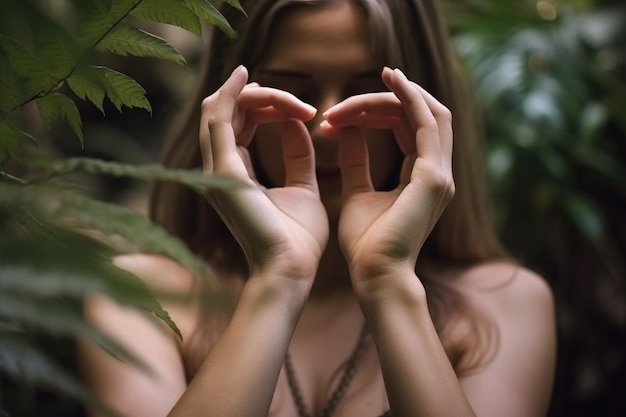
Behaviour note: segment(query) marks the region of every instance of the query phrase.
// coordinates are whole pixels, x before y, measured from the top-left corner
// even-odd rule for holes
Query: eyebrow
[[[259,71],[259,75],[274,76],[293,78],[297,78],[302,79],[311,77],[310,75],[304,72],[295,71],[286,69],[262,69]],[[379,78],[379,73],[375,71],[369,71],[355,74],[351,77],[352,79],[375,78]]]

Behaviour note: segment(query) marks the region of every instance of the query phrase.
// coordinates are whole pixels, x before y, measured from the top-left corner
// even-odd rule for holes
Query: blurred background
[[[626,4],[621,1],[475,1],[445,1],[457,49],[472,80],[484,115],[487,144],[486,154],[498,225],[505,243],[519,259],[545,276],[552,286],[556,297],[559,335],[558,370],[550,416],[626,416],[626,401],[623,388],[626,384],[626,222],[623,217],[626,209],[626,23]]]
[[[623,0],[446,0],[442,2],[461,61],[475,89],[483,113],[489,180],[492,186],[497,225],[507,246],[521,261],[544,276],[554,289],[557,304],[559,343],[557,378],[550,413],[551,417],[605,416],[610,417],[626,416],[626,282],[626,9]],[[155,162],[169,125],[191,92],[202,41],[178,28],[150,27],[174,45],[187,58],[191,72],[170,63],[137,58],[106,57],[108,65],[136,79],[146,90],[153,109],[152,117],[143,110],[124,109],[123,113],[105,105],[105,116],[91,104],[78,102],[85,126],[85,149],[69,131],[39,132],[50,152],[61,157],[84,156],[134,163]],[[88,186],[102,198],[145,211],[147,185],[120,178],[88,178]],[[40,404],[32,415],[82,415],[79,406],[44,390],[38,393]],[[45,2],[51,14],[63,12],[55,9],[57,2]],[[70,354],[64,360],[72,367]]]

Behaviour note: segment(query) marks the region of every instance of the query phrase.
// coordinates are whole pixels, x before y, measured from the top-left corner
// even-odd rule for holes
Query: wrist
[[[301,309],[307,300],[313,283],[313,279],[307,280],[285,276],[279,274],[269,273],[254,273],[247,280],[242,293],[248,301],[254,303],[260,307],[267,306],[284,306],[288,308],[297,310]]]
[[[426,293],[423,285],[413,270],[408,268],[399,268],[381,274],[353,277],[353,285],[354,291],[363,309],[376,308],[382,305],[388,305],[392,304],[404,308],[419,308],[427,305],[426,297]]]

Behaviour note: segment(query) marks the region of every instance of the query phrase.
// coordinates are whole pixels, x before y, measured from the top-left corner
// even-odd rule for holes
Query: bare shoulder
[[[233,304],[243,283],[241,277],[223,276],[216,273],[212,274],[219,284],[217,289],[209,290],[200,277],[174,260],[163,256],[144,254],[133,254],[116,257],[113,261],[117,266],[130,272],[142,279],[174,321],[182,334],[182,340],[173,337],[169,329],[165,329],[178,346],[187,370],[190,375],[194,374],[206,355],[223,331],[229,321]],[[103,315],[111,317],[111,311],[103,311]],[[144,325],[137,322],[136,331]],[[131,320],[125,320],[128,324]]]
[[[142,280],[178,326],[183,336],[183,343],[186,345],[198,328],[200,317],[200,312],[205,310],[202,306],[204,293],[202,280],[194,273],[176,261],[165,256],[139,253],[119,256],[113,260],[115,265],[134,274]]]
[[[118,256],[112,262],[118,267],[133,274],[143,281],[152,294],[174,322],[182,336],[182,340],[162,321],[143,309],[119,303],[104,294],[93,294],[85,298],[83,308],[86,319],[101,330],[136,352],[142,352],[142,356],[149,355],[140,347],[138,340],[150,341],[154,352],[169,351],[172,358],[178,358],[198,327],[199,317],[198,289],[201,283],[195,275],[177,262],[164,256],[148,254],[130,254]]]
[[[149,288],[157,291],[176,292],[174,293],[189,292],[199,284],[199,279],[187,269],[175,261],[164,256],[148,254],[129,254],[116,257],[113,261],[115,265],[134,274],[143,280]]]
[[[479,367],[464,375],[461,382],[477,415],[514,415],[518,416],[545,415],[549,403],[556,360],[556,321],[553,294],[548,282],[536,272],[511,262],[488,262],[461,271],[455,278],[458,288],[467,298],[483,320],[493,326],[496,335],[487,360]],[[495,403],[492,398],[500,398]]]
[[[523,309],[537,307],[552,308],[554,302],[552,290],[545,278],[533,271],[517,264],[505,261],[494,261],[484,263],[459,271],[455,278],[458,288],[465,294],[490,307],[510,311],[514,310],[518,307]]]
[[[163,322],[145,310],[118,303],[104,295],[91,295],[84,300],[84,317],[94,326],[138,358],[151,369],[150,376],[129,364],[116,359],[90,340],[84,339],[79,340],[79,359],[88,385],[106,402],[125,415],[159,415],[173,407],[187,385],[188,341],[197,327],[198,317],[194,294],[197,278],[186,269],[174,261],[160,256],[138,254],[120,256],[113,260],[115,265],[134,274],[143,281],[169,315],[180,331],[182,340]]]

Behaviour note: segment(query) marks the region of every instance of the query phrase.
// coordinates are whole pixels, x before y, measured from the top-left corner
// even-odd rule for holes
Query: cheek
[[[284,167],[282,154],[281,135],[281,125],[279,122],[260,125],[250,146],[250,152],[256,174],[259,181],[263,185],[269,188],[279,186],[284,184]]]
[[[393,134],[387,131],[374,130],[366,132],[369,153],[371,177],[375,189],[381,191],[386,191],[394,188],[398,185],[400,170],[403,158],[403,154],[397,144]]]

